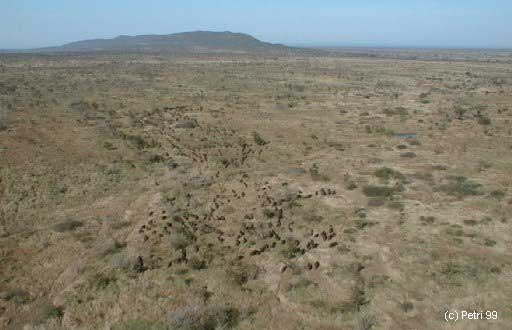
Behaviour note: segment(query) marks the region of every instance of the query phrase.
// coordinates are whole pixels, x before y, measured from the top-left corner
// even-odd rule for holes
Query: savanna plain
[[[10,329],[510,329],[512,320],[512,69],[509,56],[483,59],[471,52],[472,59],[428,58],[418,59],[336,56],[315,57],[201,56],[174,56],[139,54],[53,55],[5,54],[0,56],[0,329]],[[447,311],[497,311],[497,319],[445,321]]]

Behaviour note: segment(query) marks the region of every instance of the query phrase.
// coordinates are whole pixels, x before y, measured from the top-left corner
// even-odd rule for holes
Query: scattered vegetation
[[[459,197],[474,196],[482,195],[483,193],[481,189],[482,185],[469,180],[465,177],[461,176],[448,177],[449,183],[445,184],[440,187],[440,190],[446,193],[446,194]]]
[[[469,293],[475,306],[508,305],[507,295],[494,292],[493,287],[509,293],[508,230],[512,217],[509,204],[511,112],[502,105],[510,103],[512,80],[503,78],[495,86],[491,77],[500,75],[506,56],[475,58],[487,52],[454,51],[456,55],[429,50],[406,53],[393,49],[393,55],[437,59],[433,61],[410,61],[401,66],[399,60],[361,61],[354,57],[266,58],[238,55],[225,61],[220,54],[175,60],[164,54],[115,54],[42,57],[28,54],[3,56],[0,66],[0,117],[6,128],[0,130],[0,327],[149,329],[305,328],[312,329],[443,328],[444,320],[424,317],[438,313],[441,305],[464,305]],[[503,312],[493,325],[506,329],[512,317]],[[443,59],[457,56],[455,65]],[[421,96],[411,103],[410,95]]]

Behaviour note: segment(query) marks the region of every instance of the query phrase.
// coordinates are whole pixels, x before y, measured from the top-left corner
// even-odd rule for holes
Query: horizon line
[[[224,33],[245,34],[253,37],[263,42],[269,42],[275,44],[279,44],[291,47],[298,47],[318,49],[340,49],[344,48],[371,49],[414,49],[419,50],[423,49],[427,50],[431,49],[440,50],[512,50],[512,45],[508,46],[488,45],[453,45],[445,46],[429,44],[424,45],[400,44],[377,43],[367,42],[319,42],[313,41],[289,42],[267,41],[263,38],[257,37],[253,34],[242,32],[235,32],[228,30],[191,30],[161,34],[137,34],[133,35],[121,34],[112,37],[94,38],[86,38],[67,42],[57,45],[16,48],[0,48],[0,51],[26,51],[47,48],[60,47],[72,43],[84,41],[99,40],[109,40],[121,37],[159,36],[187,33],[200,32],[213,32]]]

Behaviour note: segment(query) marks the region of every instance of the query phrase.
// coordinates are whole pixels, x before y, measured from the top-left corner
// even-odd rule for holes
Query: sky
[[[317,0],[313,1],[301,0],[227,0],[213,1],[185,0],[179,1],[163,0],[0,0],[0,49],[19,49],[61,45],[73,41],[98,38],[111,38],[120,35],[163,34],[200,30],[241,32],[250,34],[264,41],[293,45],[312,46],[353,46],[475,48],[512,48],[512,0]]]

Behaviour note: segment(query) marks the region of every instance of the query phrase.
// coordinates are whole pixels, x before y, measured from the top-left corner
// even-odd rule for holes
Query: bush
[[[150,162],[155,163],[161,163],[165,161],[165,158],[162,156],[157,154],[152,156],[149,159]]]
[[[401,181],[405,179],[405,176],[401,173],[393,169],[387,167],[383,167],[375,171],[375,176],[380,178],[386,180],[392,179],[401,180]]]
[[[447,170],[448,168],[448,166],[444,164],[432,164],[432,169],[435,170],[440,170],[438,171]]]
[[[403,202],[399,201],[390,201],[389,203],[388,201],[387,207],[393,209],[403,210],[405,206]]]
[[[454,110],[458,118],[462,120],[463,119],[465,114],[467,111],[468,110],[460,106],[456,106]]]
[[[197,270],[205,269],[206,268],[206,264],[205,260],[203,260],[196,256],[194,256],[189,259],[188,264],[192,269]]]
[[[232,281],[236,284],[240,286],[241,286],[247,283],[251,280],[255,280],[257,278],[259,271],[258,267],[254,265],[246,265],[242,267],[238,267],[229,269],[228,274]]]
[[[47,304],[43,306],[43,311],[42,309],[43,316],[45,319],[49,319],[54,318],[59,319],[63,317],[64,313],[62,307],[55,306],[51,304]]]
[[[479,117],[478,118],[478,123],[481,125],[490,125],[491,123],[491,119],[488,117],[484,115],[483,115]]]
[[[17,304],[24,304],[30,302],[31,298],[30,294],[27,291],[19,289],[15,289],[6,292],[1,295],[0,298],[5,300],[8,301],[12,301]]]
[[[506,193],[502,190],[494,190],[496,191],[492,191],[490,194],[491,197],[497,199],[503,199],[505,197]]]
[[[389,116],[397,115],[404,116],[408,115],[408,112],[406,108],[402,107],[397,107],[393,109],[387,108],[383,110],[383,113]]]
[[[115,150],[117,149],[113,143],[109,141],[105,141],[103,144],[103,147],[108,150]]]
[[[53,226],[53,230],[57,232],[63,232],[72,231],[82,226],[82,222],[77,220],[69,220],[68,218],[68,220],[58,223],[57,224]]]
[[[137,135],[124,135],[124,138],[132,143],[137,149],[141,150],[147,148],[153,148],[159,145],[157,142],[153,140],[147,140],[142,137],[143,136]]]
[[[275,215],[275,213],[273,209],[270,209],[268,208],[263,210],[263,214],[268,218],[273,218]]]
[[[385,198],[379,197],[375,197],[377,198],[370,198],[368,201],[368,206],[371,207],[377,207],[382,206],[385,204],[386,204],[387,199]]]
[[[441,186],[439,189],[449,195],[460,197],[481,195],[483,194],[480,190],[482,185],[468,180],[464,177],[459,176],[450,178],[450,183]]]
[[[191,236],[187,233],[183,231],[179,231],[181,232],[173,232],[170,236],[169,238],[171,247],[177,250],[183,249],[193,243],[193,240]]]
[[[262,146],[268,144],[268,142],[262,138],[260,134],[256,132],[253,132],[253,137],[256,144]]]
[[[315,163],[314,163],[309,170],[311,177],[314,181],[329,181],[329,179],[326,175],[320,174],[318,165]]]
[[[113,283],[114,283],[118,280],[113,276],[100,273],[97,273],[90,278],[89,282],[90,286],[99,290],[102,290],[106,288]]]
[[[401,152],[400,157],[405,158],[414,158],[416,157],[416,153],[412,152],[404,152],[406,153],[402,153]]]
[[[96,248],[98,256],[104,257],[108,255],[113,254],[120,252],[126,245],[127,244],[116,241],[112,239],[108,239],[100,242]]]
[[[199,127],[197,120],[193,119],[191,120],[184,120],[179,122],[175,124],[175,128],[189,129],[193,129],[194,128]]]
[[[297,256],[301,251],[300,246],[296,244],[296,240],[292,239],[288,239],[281,250],[281,254],[287,259],[291,259]]]
[[[368,186],[363,187],[363,192],[366,196],[371,197],[388,197],[392,195],[395,191],[395,188],[392,187],[382,186],[366,185]]]

